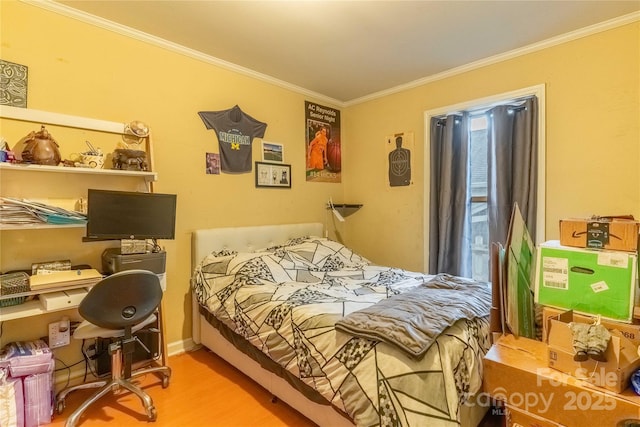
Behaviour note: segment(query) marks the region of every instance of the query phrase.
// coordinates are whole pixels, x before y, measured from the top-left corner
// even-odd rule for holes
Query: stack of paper
[[[0,204],[0,223],[5,224],[27,225],[30,224],[41,224],[43,221],[39,218],[31,211],[20,206],[2,201]]]
[[[81,213],[25,199],[19,199],[4,197],[0,197],[0,223],[5,224],[31,224],[35,223],[64,224],[82,224],[86,223],[86,215]]]

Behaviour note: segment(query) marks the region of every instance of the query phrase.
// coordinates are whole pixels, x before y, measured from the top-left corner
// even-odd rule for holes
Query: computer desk
[[[11,320],[42,315],[49,313],[75,309],[79,306],[81,299],[77,297],[66,299],[62,299],[60,304],[49,308],[45,308],[42,302],[36,296],[63,292],[84,290],[86,295],[91,286],[84,284],[77,284],[75,285],[68,285],[56,286],[45,289],[33,290],[19,293],[0,296],[0,301],[16,298],[26,297],[28,300],[20,304],[0,307],[0,323]],[[164,299],[162,299],[158,311],[161,352],[162,365],[168,366],[168,358],[166,338],[166,326],[164,316]],[[154,359],[151,363],[158,363]]]

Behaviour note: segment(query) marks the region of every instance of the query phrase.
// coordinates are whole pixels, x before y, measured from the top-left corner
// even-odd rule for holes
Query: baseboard
[[[191,337],[187,339],[173,342],[167,344],[167,350],[168,356],[173,356],[187,352],[192,350],[197,346]]]

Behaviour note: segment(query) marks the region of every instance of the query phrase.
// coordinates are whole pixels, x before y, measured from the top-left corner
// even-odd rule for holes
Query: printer
[[[166,291],[166,251],[131,254],[122,254],[120,248],[108,248],[102,254],[102,266],[104,274],[113,274],[121,271],[138,269],[143,270],[147,270],[157,274],[160,280],[163,291]]]

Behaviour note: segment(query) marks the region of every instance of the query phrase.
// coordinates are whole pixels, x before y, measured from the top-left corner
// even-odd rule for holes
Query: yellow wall
[[[122,122],[138,119],[149,123],[153,132],[156,170],[160,176],[154,190],[178,194],[177,238],[163,243],[168,251],[168,283],[167,300],[168,342],[176,342],[191,337],[189,316],[190,234],[194,228],[326,220],[324,205],[327,200],[364,203],[364,207],[337,230],[347,243],[375,262],[416,270],[423,270],[424,111],[540,84],[546,84],[547,130],[546,238],[556,238],[559,218],[577,215],[631,213],[640,217],[640,130],[639,86],[640,26],[638,22],[374,100],[342,109],[343,184],[305,183],[304,178],[304,100],[303,95],[23,3],[0,1],[1,34],[0,58],[29,66],[29,108]],[[237,104],[249,114],[268,124],[265,139],[285,144],[285,161],[292,164],[292,190],[254,189],[254,174],[212,176],[204,174],[204,152],[218,150],[214,133],[206,130],[196,112],[224,109]],[[388,188],[385,137],[398,132],[413,132],[415,140],[413,186]],[[40,336],[47,331],[33,319],[6,323],[2,340],[18,334]],[[14,250],[2,243],[0,259]],[[63,157],[78,148],[62,145]],[[260,158],[259,144],[254,144],[254,160]]]
[[[4,0],[0,4],[0,58],[28,66],[28,108],[119,122],[142,120],[152,128],[155,168],[159,176],[154,191],[178,194],[176,240],[162,242],[168,252],[166,305],[169,343],[191,337],[189,284],[190,270],[190,232],[198,228],[296,222],[326,222],[325,202],[330,198],[340,202],[343,184],[305,183],[304,100],[331,106],[324,102],[251,78],[24,3]],[[264,139],[284,144],[285,162],[292,164],[292,189],[255,189],[253,173],[205,175],[205,152],[219,152],[214,131],[206,129],[197,111],[229,109],[236,104],[255,118],[268,124]],[[46,326],[41,319],[32,318],[5,323],[3,327],[2,343],[14,338],[31,339],[46,335]],[[100,268],[99,249],[80,242],[81,233],[69,232],[74,239],[67,253],[74,263],[79,262],[77,256]],[[0,268],[7,269],[11,254],[18,250],[6,233],[23,233],[5,230],[1,234]],[[59,130],[51,130],[60,144],[63,158],[83,147],[84,140],[65,142]],[[3,120],[0,132],[13,146],[17,139],[35,128],[16,129]],[[261,160],[261,140],[253,143],[253,160]],[[22,239],[30,245],[39,245],[40,234],[28,233],[32,238]],[[104,151],[111,151],[117,143],[115,138],[112,147],[102,146]],[[55,231],[54,237],[58,238],[63,231]],[[48,321],[62,314],[48,316]]]
[[[640,59],[640,23],[631,24],[471,71],[382,98],[347,108],[344,116],[348,125],[344,139],[350,148],[344,169],[348,182],[345,199],[364,203],[364,208],[349,219],[349,241],[354,248],[376,262],[416,270],[423,270],[423,233],[424,191],[424,176],[429,170],[424,164],[425,145],[424,112],[541,84],[546,86],[546,240],[559,238],[558,222],[561,218],[575,216],[630,214],[640,218],[640,119],[639,63]],[[408,131],[415,132],[413,186],[389,188],[386,181],[387,162],[385,136]]]

